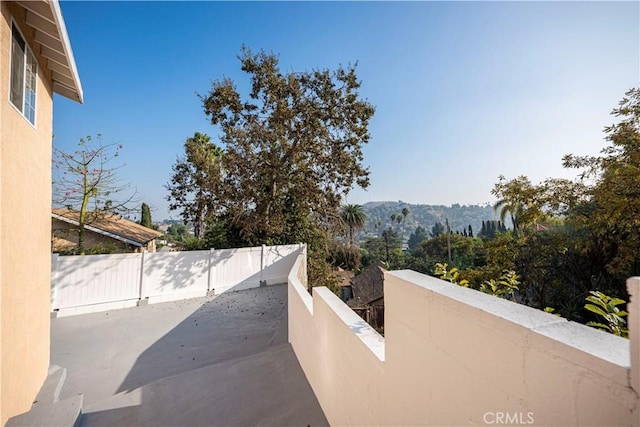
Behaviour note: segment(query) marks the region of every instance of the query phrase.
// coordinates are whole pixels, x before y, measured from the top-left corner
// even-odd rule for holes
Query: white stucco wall
[[[289,277],[289,339],[329,422],[333,425],[501,425],[638,425],[638,396],[630,386],[630,378],[638,376],[638,370],[631,371],[630,341],[549,314],[411,271],[388,272],[385,276],[385,338],[381,337],[326,288],[314,288],[311,299],[298,276],[298,267],[304,268],[305,260],[302,254]]]

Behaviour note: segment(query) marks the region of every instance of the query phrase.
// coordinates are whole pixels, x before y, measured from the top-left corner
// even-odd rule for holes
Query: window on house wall
[[[20,33],[15,24],[12,24],[11,65],[10,100],[13,105],[18,109],[31,124],[35,125],[36,93],[37,63],[35,57],[26,44],[25,40]]]

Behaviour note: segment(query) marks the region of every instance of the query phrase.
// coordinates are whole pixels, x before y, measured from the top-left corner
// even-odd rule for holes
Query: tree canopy
[[[640,274],[640,88],[635,88],[628,91],[612,114],[621,121],[605,128],[606,139],[611,144],[603,149],[600,156],[584,156],[568,155],[563,158],[565,167],[582,169],[580,185],[573,186],[568,193],[572,201],[579,200],[574,209],[569,212],[569,220],[572,225],[589,233],[590,243],[588,250],[606,257],[606,268],[608,273],[620,280],[624,280],[628,277]]]
[[[327,69],[286,73],[280,69],[278,56],[262,51],[256,54],[244,46],[239,57],[242,71],[248,74],[251,88],[249,95],[242,97],[232,80],[225,78],[213,82],[211,92],[201,97],[205,113],[213,124],[222,129],[221,141],[225,148],[223,159],[224,176],[218,198],[221,202],[220,209],[240,231],[244,240],[249,244],[266,243],[290,243],[310,240],[309,227],[323,227],[338,222],[341,200],[355,185],[365,189],[369,183],[369,173],[362,163],[363,157],[362,146],[370,140],[368,124],[376,109],[359,95],[360,82],[357,77],[355,64],[332,71]]]
[[[363,147],[370,139],[368,127],[376,108],[358,94],[361,84],[356,75],[356,65],[340,66],[334,70],[316,69],[309,71],[282,71],[276,54],[263,52],[255,53],[244,46],[238,58],[241,70],[246,73],[249,83],[249,93],[239,93],[235,82],[228,78],[214,79],[210,92],[200,96],[205,114],[219,131],[220,147],[213,144],[208,136],[198,133],[185,142],[185,155],[174,164],[172,180],[165,186],[169,191],[170,210],[180,210],[185,222],[193,226],[198,246],[217,247],[308,242],[309,246],[309,267],[310,283],[320,283],[321,276],[325,281],[331,271],[327,262],[331,237],[344,227],[340,211],[344,197],[355,187],[368,188],[370,171],[363,165]]]
[[[195,237],[200,238],[204,237],[206,219],[216,214],[219,203],[221,188],[223,152],[221,148],[212,143],[209,136],[196,131],[194,136],[187,138],[184,144],[185,155],[177,159],[172,168],[173,172],[170,182],[165,185],[170,194],[166,197],[170,203],[169,210],[180,210],[181,215],[184,222],[193,226]]]

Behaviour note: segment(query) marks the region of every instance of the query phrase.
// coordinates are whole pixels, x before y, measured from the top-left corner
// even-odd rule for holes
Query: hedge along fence
[[[286,283],[297,254],[303,245],[283,245],[245,248],[197,251],[74,256],[61,256],[54,254],[52,260],[51,309],[61,316],[101,311],[138,305],[141,301],[151,303],[191,298],[267,285]]]

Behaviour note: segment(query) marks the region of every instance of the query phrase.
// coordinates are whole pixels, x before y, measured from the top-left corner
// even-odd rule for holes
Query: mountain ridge
[[[406,239],[418,226],[423,226],[428,232],[438,221],[444,225],[447,218],[452,232],[467,230],[470,225],[475,234],[479,232],[483,221],[499,219],[499,215],[490,204],[480,205],[462,205],[456,202],[450,206],[444,205],[417,204],[400,201],[373,201],[362,204],[366,217],[364,233],[370,235],[376,235],[390,226]],[[392,225],[391,215],[402,217],[400,224],[396,220]],[[404,207],[410,210],[406,218],[401,214]],[[380,224],[377,228],[378,220]]]

